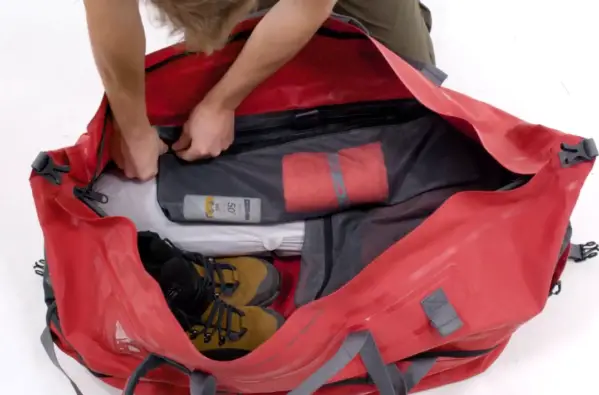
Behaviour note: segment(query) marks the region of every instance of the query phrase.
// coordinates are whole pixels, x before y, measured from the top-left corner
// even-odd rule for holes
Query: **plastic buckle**
[[[563,143],[561,145],[561,151],[559,152],[559,156],[562,167],[569,167],[583,162],[590,161],[595,157],[599,156],[599,152],[593,139],[584,139],[575,145],[570,145]]]
[[[595,257],[599,254],[599,245],[595,242],[591,241],[584,244],[572,244],[570,251],[569,258],[575,262],[582,262]]]
[[[70,171],[70,167],[67,165],[58,165],[54,163],[54,162],[47,152],[40,152],[37,156],[33,162],[31,166],[34,171],[39,175],[43,177],[55,185],[60,185],[62,180],[62,173],[67,173]]]

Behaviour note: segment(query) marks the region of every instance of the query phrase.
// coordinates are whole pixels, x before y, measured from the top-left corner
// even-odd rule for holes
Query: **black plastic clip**
[[[556,296],[560,294],[562,290],[562,284],[561,280],[558,280],[553,286],[550,292],[550,296]]]
[[[40,276],[43,276],[44,274],[46,263],[45,259],[41,259],[37,261],[36,261],[33,267],[35,273]]]
[[[584,244],[571,244],[570,252],[568,258],[576,262],[582,262],[588,259],[595,257],[599,254],[599,245],[595,242],[591,241]]]
[[[570,145],[563,143],[561,145],[561,151],[559,152],[559,156],[562,167],[570,167],[579,163],[589,161],[598,156],[599,156],[599,152],[593,139],[584,139],[575,145]]]
[[[40,152],[37,156],[33,162],[31,166],[34,171],[39,175],[56,185],[60,185],[62,180],[62,173],[67,173],[70,171],[70,167],[67,165],[58,165],[54,163],[54,162],[47,152]]]

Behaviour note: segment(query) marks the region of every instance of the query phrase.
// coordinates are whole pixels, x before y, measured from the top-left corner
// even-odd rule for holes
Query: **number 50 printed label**
[[[190,195],[185,195],[183,202],[183,217],[189,220],[220,222],[253,223],[259,223],[261,218],[261,200],[257,198],[229,197],[221,196]]]

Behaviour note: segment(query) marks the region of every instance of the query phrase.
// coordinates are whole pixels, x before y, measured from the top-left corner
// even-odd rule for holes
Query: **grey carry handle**
[[[400,371],[395,364],[385,365],[381,355],[370,332],[365,331],[350,334],[345,340],[336,354],[298,387],[286,395],[311,395],[328,382],[357,356],[359,355],[363,362],[370,378],[381,395],[407,395],[422,379],[430,370],[436,361],[438,357],[425,357],[412,359],[408,369],[404,372]],[[214,382],[208,379],[212,376],[207,376],[200,373],[196,373],[197,386],[195,392],[192,388],[191,395],[212,395],[216,394]],[[194,379],[192,375],[192,385]]]
[[[135,370],[130,376],[122,393],[122,395],[135,395],[135,389],[139,383],[139,381],[151,371],[163,365],[171,365],[181,370],[190,376],[190,395],[216,395],[216,381],[214,377],[200,372],[191,372],[183,366],[174,363],[151,353]]]
[[[122,394],[125,395],[134,395],[136,387],[141,379],[147,375],[150,371],[159,367],[165,364],[174,365],[163,358],[150,354],[134,371],[128,380]],[[176,367],[190,375],[190,395],[216,395],[216,381],[213,376],[198,372],[189,372],[188,370],[177,365]],[[49,358],[52,362],[63,374],[68,379],[76,394],[77,395],[83,395],[80,389],[61,366],[56,354],[50,328],[46,327],[42,333],[41,338],[41,342]]]
[[[361,358],[372,381],[381,395],[406,395],[430,370],[436,361],[436,357],[413,359],[408,369],[404,372],[400,371],[395,364],[385,365],[377,346],[370,332],[365,331],[351,334],[345,340],[336,354],[326,363],[299,386],[287,395],[309,395],[314,393],[331,379],[353,360],[358,354]]]

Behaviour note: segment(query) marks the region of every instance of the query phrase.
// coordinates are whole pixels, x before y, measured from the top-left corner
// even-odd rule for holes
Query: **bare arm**
[[[210,102],[229,108],[236,108],[251,91],[295,56],[307,43],[330,14],[337,0],[280,0],[263,18],[258,24],[238,57],[221,80],[211,91],[206,99]]]
[[[144,69],[145,49],[145,35],[137,0],[84,0],[90,39],[94,58],[113,112],[117,122],[125,139],[134,138],[136,134],[145,133],[149,130],[145,104],[145,73]]]

